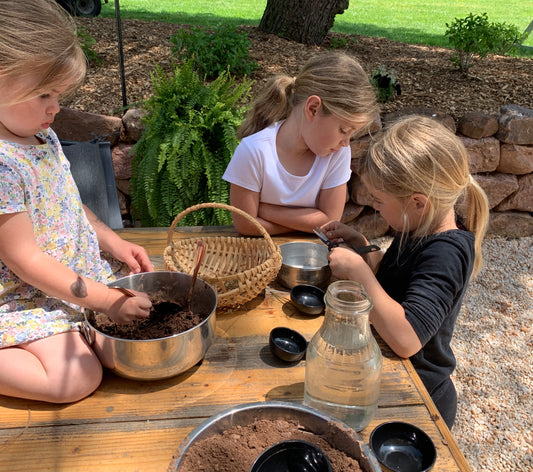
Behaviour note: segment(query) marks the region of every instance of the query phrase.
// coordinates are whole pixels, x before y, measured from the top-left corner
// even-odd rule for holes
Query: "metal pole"
[[[125,81],[124,60],[123,56],[122,37],[121,25],[120,12],[119,0],[115,0],[115,12],[117,28],[118,40],[119,56],[120,68],[121,80],[122,98],[123,108],[127,107],[126,85]]]

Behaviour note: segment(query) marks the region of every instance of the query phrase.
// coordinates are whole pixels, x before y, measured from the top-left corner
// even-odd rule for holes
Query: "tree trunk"
[[[335,16],[344,12],[349,7],[349,0],[267,0],[267,4],[258,29],[268,33],[276,34],[284,38],[310,45],[317,45],[321,44],[328,32],[334,24]]]

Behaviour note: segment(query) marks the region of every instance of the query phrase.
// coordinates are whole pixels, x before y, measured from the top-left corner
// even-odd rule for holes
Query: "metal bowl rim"
[[[163,340],[167,340],[184,335],[196,329],[209,322],[211,317],[216,314],[218,299],[218,295],[215,289],[207,282],[199,277],[196,280],[201,280],[212,289],[215,296],[215,303],[213,311],[200,323],[185,331],[161,338],[147,339],[146,340],[138,339],[120,338],[105,334],[92,325],[87,318],[87,312],[84,310],[84,320],[90,328],[102,336],[111,340],[123,342],[142,343],[148,343],[157,342]],[[132,274],[113,281],[107,284],[108,287],[114,287],[118,281],[134,277],[141,274]],[[162,271],[155,271],[155,273],[162,274],[183,274],[192,277],[191,275],[184,272]]]
[[[294,403],[278,401],[265,401],[240,404],[226,409],[210,417],[201,423],[186,436],[179,445],[177,449],[181,450],[181,454],[176,461],[172,460],[171,464],[176,466],[173,470],[177,472],[179,464],[182,458],[195,439],[199,436],[206,430],[215,424],[220,420],[241,411],[252,410],[260,408],[276,408],[290,410],[296,410],[308,414],[314,415],[327,422],[332,422],[336,423],[341,427],[351,430],[360,443],[362,452],[368,460],[372,468],[372,472],[380,472],[381,468],[374,452],[356,431],[341,421],[334,418],[322,412],[298,403]]]

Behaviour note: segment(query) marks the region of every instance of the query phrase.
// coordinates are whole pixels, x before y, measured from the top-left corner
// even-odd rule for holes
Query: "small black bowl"
[[[292,288],[290,294],[291,301],[297,308],[301,312],[308,315],[318,315],[324,310],[325,306],[324,298],[325,292],[318,287],[312,285],[300,284]]]
[[[278,443],[264,450],[252,465],[250,472],[278,472],[282,471],[307,472],[331,472],[332,468],[329,459],[321,449],[315,445],[306,441],[298,440],[287,440]]]
[[[407,423],[395,421],[381,424],[374,429],[370,436],[369,444],[376,456],[384,471],[399,472],[427,472],[432,468],[436,460],[436,450],[433,442],[429,436],[423,431],[414,425]]]
[[[270,332],[269,341],[270,348],[273,354],[282,360],[289,362],[295,362],[301,360],[305,354],[307,343],[306,339],[298,332],[285,327],[276,327]]]

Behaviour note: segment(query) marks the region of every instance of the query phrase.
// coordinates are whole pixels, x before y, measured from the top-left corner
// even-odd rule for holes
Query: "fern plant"
[[[143,122],[145,130],[133,150],[131,189],[133,216],[139,220],[143,226],[169,226],[177,214],[195,204],[205,202],[229,203],[229,184],[222,180],[222,176],[238,143],[236,131],[244,116],[245,109],[243,104],[249,95],[252,82],[246,79],[238,83],[227,71],[208,85],[201,80],[190,61],[180,66],[175,66],[173,73],[168,75],[158,66],[152,76],[154,94],[144,105],[146,112]],[[179,224],[198,225],[222,225],[231,224],[231,213],[218,209],[204,209],[191,213],[181,220]]]

